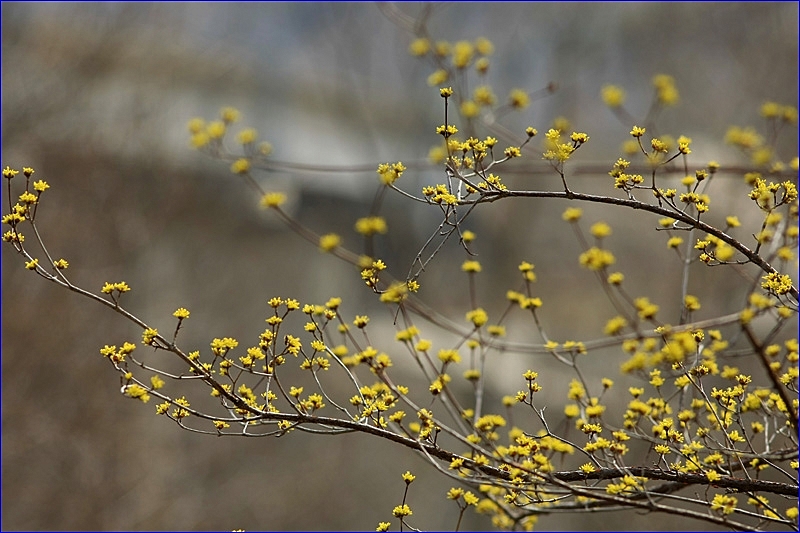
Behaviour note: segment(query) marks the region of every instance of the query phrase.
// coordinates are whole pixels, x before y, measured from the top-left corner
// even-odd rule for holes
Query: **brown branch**
[[[797,412],[794,410],[792,400],[788,395],[786,389],[781,383],[777,375],[772,370],[770,366],[770,362],[768,357],[764,350],[764,346],[759,342],[749,325],[745,324],[743,330],[753,348],[758,355],[761,362],[774,388],[779,394],[787,409],[787,415],[793,428],[798,429],[798,419]]]
[[[602,196],[571,191],[510,191],[486,191],[482,193],[482,197],[473,202],[478,203],[486,203],[512,197],[526,197],[559,198],[615,205],[646,211],[675,219],[719,238],[747,257],[748,260],[767,273],[780,273],[759,255],[739,241],[720,230],[694,217],[679,211],[675,211],[659,206],[631,199]],[[799,295],[796,287],[792,286],[788,293],[797,300]]]
[[[734,490],[738,492],[765,492],[790,496],[797,496],[799,485],[762,480],[740,478],[729,476],[722,476],[711,483],[705,474],[684,473],[656,468],[640,467],[633,467],[624,469],[606,468],[587,474],[581,471],[560,472],[552,474],[552,476],[563,481],[594,480],[601,480],[619,478],[629,475],[644,477],[653,480],[661,480],[673,482],[683,485],[696,484],[707,485]],[[665,488],[660,492],[667,492]]]

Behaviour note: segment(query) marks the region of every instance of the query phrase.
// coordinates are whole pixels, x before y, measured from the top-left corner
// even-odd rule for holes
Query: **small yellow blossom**
[[[258,135],[257,131],[252,128],[248,128],[238,132],[237,139],[240,144],[245,145],[252,144],[257,139]]]
[[[240,116],[240,112],[236,108],[230,107],[223,107],[220,111],[220,116],[223,121],[227,124],[232,123],[238,121]]]
[[[124,387],[124,393],[127,397],[138,399],[144,403],[146,403],[149,401],[150,397],[146,389],[137,384],[132,384]]]
[[[620,316],[616,316],[608,321],[604,329],[604,333],[610,336],[617,335],[628,325],[627,321],[624,317]]]
[[[366,236],[370,236],[376,234],[384,234],[389,230],[385,220],[383,217],[377,216],[369,216],[367,217],[362,217],[356,221],[355,228],[358,233]]]
[[[248,159],[244,158],[238,158],[231,166],[231,171],[235,174],[245,174],[249,172],[250,167],[250,163]]]
[[[447,71],[443,69],[438,69],[427,77],[427,82],[429,86],[435,86],[440,85],[444,83],[449,79],[449,75]]]
[[[478,54],[485,56],[491,55],[494,51],[494,47],[491,41],[484,37],[480,37],[476,39],[474,45],[476,50]]]
[[[656,89],[658,102],[667,106],[675,105],[679,99],[679,94],[675,85],[674,77],[664,74],[659,74],[653,77],[653,84]]]
[[[153,375],[150,380],[152,388],[155,390],[161,389],[165,384],[164,380],[160,378],[161,377],[157,375]]]
[[[486,85],[482,85],[475,88],[473,92],[473,99],[475,103],[481,106],[490,106],[495,104],[496,98],[492,91],[490,87]]]
[[[615,256],[608,250],[601,249],[596,247],[593,247],[580,255],[579,260],[580,264],[591,270],[600,270],[615,263]]]
[[[406,169],[402,162],[392,163],[394,164],[384,163],[378,164],[377,172],[379,175],[382,183],[389,185],[393,183],[400,178],[402,174]]]
[[[225,123],[220,121],[216,121],[209,123],[206,127],[205,135],[211,139],[221,139],[225,135],[226,129]],[[200,135],[199,133],[196,135]],[[193,142],[194,144],[194,137]]]
[[[460,362],[461,358],[457,350],[447,349],[440,349],[437,356],[439,360],[446,364],[448,363],[452,363],[456,364]]]
[[[684,299],[684,305],[687,310],[692,311],[699,310],[701,306],[699,300],[696,296],[690,295],[686,295]]]
[[[509,95],[509,102],[512,107],[518,109],[523,109],[529,106],[530,100],[529,96],[527,92],[521,89],[513,89]]]
[[[466,317],[467,320],[472,322],[475,327],[478,328],[484,325],[488,320],[488,315],[485,310],[481,308],[478,308],[467,312]]]
[[[733,513],[736,508],[738,502],[735,496],[730,495],[716,494],[711,504],[711,510],[721,512],[725,515]]]
[[[590,229],[590,231],[593,236],[599,239],[611,235],[612,231],[611,227],[607,223],[603,222],[596,222]]]
[[[409,46],[409,53],[414,56],[419,57],[426,55],[431,49],[431,44],[429,39],[422,37],[420,37],[411,42]]]
[[[668,248],[677,248],[683,243],[683,239],[680,237],[676,236],[669,239],[668,238],[667,244]]]
[[[611,108],[617,108],[623,105],[626,97],[625,91],[621,87],[613,85],[605,85],[601,91],[601,97],[604,104]]]
[[[471,61],[475,51],[472,43],[465,41],[460,41],[454,44],[452,51],[453,64],[456,68],[461,69],[467,66]]]
[[[272,144],[266,141],[262,141],[264,142],[259,143],[258,148],[259,153],[263,156],[267,156],[271,154],[273,149]]]
[[[272,192],[270,193],[266,193],[262,198],[260,203],[263,208],[277,208],[286,202],[287,198],[284,193],[276,192]]]
[[[341,242],[341,237],[334,233],[330,233],[320,237],[319,244],[319,249],[325,252],[329,252],[335,249],[340,246]]]
[[[461,269],[462,271],[470,273],[477,273],[481,272],[482,268],[480,262],[473,260],[467,260],[462,264]]]
[[[461,114],[465,119],[473,118],[479,115],[480,110],[478,105],[473,100],[467,100],[461,103],[460,110]]]
[[[562,219],[569,222],[575,222],[581,218],[582,214],[582,208],[567,208],[562,215]]]
[[[401,506],[396,506],[393,510],[393,515],[398,518],[403,518],[403,517],[412,515],[413,513],[409,506],[405,504]]]

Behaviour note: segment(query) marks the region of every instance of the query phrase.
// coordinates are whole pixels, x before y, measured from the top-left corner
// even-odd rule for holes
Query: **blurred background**
[[[193,312],[181,334],[186,348],[206,350],[211,337],[233,336],[249,347],[263,329],[267,298],[277,295],[317,304],[342,295],[345,314],[372,314],[376,333],[392,335],[378,345],[393,346],[391,319],[364,288],[356,272],[293,235],[258,207],[258,198],[222,163],[190,149],[185,123],[194,116],[215,119],[222,105],[242,110],[241,126],[252,126],[274,146],[274,159],[306,164],[366,165],[369,171],[337,173],[281,172],[257,175],[267,189],[287,191],[294,216],[320,233],[336,231],[356,250],[355,219],[366,214],[378,182],[373,168],[381,161],[424,162],[442,118],[441,97],[424,82],[433,68],[406,52],[413,37],[389,21],[375,4],[357,3],[2,3],[2,166],[32,166],[50,185],[36,218],[53,255],[69,260],[71,281],[97,292],[105,281],[125,280],[134,290],[125,296],[126,308],[165,331],[173,327],[172,312],[182,305]],[[2,248],[2,529],[7,530],[310,530],[373,529],[403,498],[402,472],[410,468],[418,477],[409,495],[414,524],[427,529],[454,529],[458,510],[443,496],[451,484],[411,452],[366,436],[316,437],[295,433],[283,439],[216,438],[191,434],[154,415],[154,406],[121,397],[117,375],[98,353],[100,346],[138,340],[142,332],[112,312],[33,276],[8,246]],[[428,25],[433,38],[453,41],[484,36],[495,44],[488,78],[500,100],[514,87],[535,91],[557,82],[559,90],[500,122],[520,134],[530,124],[544,132],[559,115],[592,137],[576,160],[610,169],[632,125],[620,123],[598,98],[602,85],[613,82],[628,90],[627,109],[643,118],[652,97],[651,76],[663,72],[674,76],[682,102],[661,114],[660,131],[693,138],[692,169],[715,159],[725,166],[747,164],[747,159],[722,141],[729,125],[764,127],[758,109],[765,100],[798,105],[798,4],[792,3],[491,3],[437,4]],[[556,340],[597,338],[613,311],[590,272],[578,268],[579,244],[560,217],[566,201],[516,200],[477,211],[466,226],[478,234],[476,250],[484,267],[479,286],[480,304],[495,318],[503,308],[505,290],[517,287],[517,264],[524,259],[536,263],[544,327]],[[654,217],[584,206],[586,224],[605,219],[616,231],[608,241],[633,296],[646,295],[661,305],[664,320],[678,320],[680,264],[656,233],[640,229],[654,224]],[[394,195],[385,203],[390,232],[380,250],[395,275],[402,276],[438,220],[433,210],[416,210]],[[520,372],[531,367],[548,381],[543,401],[551,400],[553,416],[560,414],[571,374],[543,356],[499,354],[489,373],[492,401],[518,390]],[[423,300],[459,322],[469,308],[466,279],[453,275],[466,255],[452,242],[421,279]],[[698,319],[740,310],[745,293],[741,279],[722,269],[695,269],[690,288],[705,304]],[[654,516],[628,513],[604,517],[575,514],[542,517],[540,529],[652,529]],[[717,220],[731,213],[756,225],[741,177],[722,174],[713,190]],[[613,349],[586,360],[587,375],[615,377],[623,354]],[[397,183],[412,191],[442,179],[437,168],[414,167]],[[516,174],[504,180],[514,187],[558,189],[558,175]],[[611,191],[606,170],[570,181],[576,190]],[[522,316],[508,323],[513,340],[541,342]],[[782,131],[785,161],[796,155],[797,128]],[[488,519],[468,512],[461,529],[487,529]],[[664,530],[697,527],[672,518],[658,523]],[[410,2],[398,8],[413,17],[423,8]],[[428,338],[443,339],[432,327],[422,329]]]

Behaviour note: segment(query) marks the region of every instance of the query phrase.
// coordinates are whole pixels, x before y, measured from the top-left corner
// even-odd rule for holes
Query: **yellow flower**
[[[662,104],[668,106],[675,105],[679,99],[679,94],[675,86],[674,77],[664,74],[659,74],[653,77],[653,84],[656,89],[658,101]]]
[[[725,515],[733,513],[736,508],[738,502],[735,496],[716,494],[711,504],[711,510],[720,511]]]
[[[615,259],[614,255],[609,251],[595,247],[593,247],[580,255],[579,260],[580,264],[592,270],[600,270],[614,263]]]
[[[494,47],[490,40],[484,37],[479,37],[475,42],[475,48],[479,54],[485,56],[490,55],[494,52]]]
[[[19,171],[12,169],[8,166],[7,165],[3,171],[3,177],[7,179],[11,179],[19,173]]]
[[[165,384],[164,380],[160,378],[161,377],[157,375],[153,375],[150,380],[151,382],[152,388],[155,390],[162,388]]]
[[[260,154],[264,156],[266,156],[270,155],[273,149],[273,148],[270,142],[264,141],[259,144],[258,149]]]
[[[467,100],[461,103],[460,110],[462,116],[467,119],[477,117],[480,111],[478,105],[473,100]]]
[[[240,115],[239,111],[235,108],[231,107],[223,107],[220,112],[220,115],[223,121],[227,124],[235,122],[239,120]]]
[[[431,44],[428,38],[420,37],[411,42],[409,46],[409,53],[414,56],[419,57],[426,55],[431,49]]]
[[[624,90],[621,87],[613,85],[605,85],[601,91],[601,97],[605,105],[611,108],[616,108],[622,106],[624,103],[626,95]]]
[[[624,317],[620,316],[616,316],[608,321],[604,329],[604,334],[611,336],[619,334],[627,325],[627,321]]]
[[[630,133],[633,137],[642,137],[646,131],[646,129],[641,127],[635,126],[634,125]]]
[[[466,319],[470,321],[478,328],[484,325],[488,320],[488,316],[485,310],[481,308],[477,308],[466,313]]]
[[[517,109],[524,109],[529,105],[530,101],[529,95],[524,90],[518,89],[513,89],[509,95],[509,102],[511,106]]]
[[[482,86],[478,86],[473,92],[473,98],[476,103],[480,105],[493,105],[496,99],[489,86],[484,85]]]
[[[231,166],[231,171],[235,174],[245,174],[249,172],[250,167],[250,163],[248,159],[244,158],[238,158]]]
[[[782,106],[774,102],[768,101],[762,104],[760,111],[761,116],[768,119],[772,118],[776,118],[780,116],[782,112]]]
[[[461,488],[456,488],[454,487],[449,490],[447,494],[447,498],[452,500],[456,500],[460,498],[464,493],[464,490]]]
[[[205,127],[205,122],[202,118],[196,117],[192,119],[187,123],[187,128],[189,132],[193,135],[195,135],[203,131]]]
[[[325,252],[329,252],[340,246],[341,242],[341,237],[334,233],[330,233],[320,237],[319,244],[320,249]]]
[[[125,387],[124,389],[124,393],[127,397],[138,399],[144,403],[148,403],[150,396],[144,388],[137,384],[133,384]]]
[[[401,506],[396,506],[393,510],[393,515],[398,518],[402,518],[403,517],[412,515],[413,513],[409,506],[405,504]]]
[[[438,69],[431,74],[427,79],[428,86],[436,86],[446,82],[449,78],[449,75],[447,71],[443,69]]]
[[[482,268],[480,262],[473,260],[467,260],[462,264],[461,269],[462,271],[472,273],[476,273],[481,272]]]
[[[474,47],[469,41],[458,41],[453,47],[452,53],[453,59],[453,65],[457,68],[461,69],[467,66],[471,61],[474,54]]]
[[[385,163],[379,164],[376,172],[379,174],[382,183],[388,185],[393,183],[400,178],[402,174],[406,169],[402,162],[398,162],[393,164]]]
[[[356,221],[355,228],[358,233],[366,236],[370,236],[376,233],[384,234],[388,231],[388,227],[384,219],[378,216],[362,217]]]
[[[676,248],[681,245],[683,241],[684,240],[680,237],[674,236],[676,237],[672,237],[668,240],[667,245],[670,248]]]
[[[570,222],[574,222],[580,219],[582,215],[582,208],[567,208],[562,215],[563,220]]]
[[[197,133],[192,135],[190,142],[194,148],[201,148],[209,143],[211,138],[209,134],[203,131]]]
[[[607,223],[603,222],[596,222],[590,229],[590,231],[594,237],[599,238],[603,238],[611,235],[612,231],[611,227]]]
[[[206,128],[206,135],[211,139],[220,139],[225,135],[226,129],[225,123],[220,121],[215,121],[208,124]]]
[[[243,130],[237,135],[237,139],[240,144],[245,145],[253,143],[257,139],[258,135],[257,131],[252,128],[248,128]]]
[[[590,138],[586,133],[580,132],[573,132],[570,137],[570,141],[571,140],[578,146],[587,142]]]
[[[457,351],[458,350],[446,349],[440,349],[437,356],[439,360],[446,364],[448,363],[452,363],[456,364],[460,362],[461,358]]]
[[[684,301],[684,305],[687,310],[692,311],[699,310],[701,306],[699,300],[696,296],[690,295],[686,295]]]
[[[287,198],[284,193],[276,192],[267,193],[262,197],[261,202],[261,206],[265,208],[276,208],[284,204]]]

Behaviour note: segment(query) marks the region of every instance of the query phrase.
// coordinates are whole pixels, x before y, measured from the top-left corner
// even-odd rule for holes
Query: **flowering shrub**
[[[601,100],[631,133],[598,176],[606,187],[602,194],[574,187],[572,177],[582,171],[579,149],[592,141],[592,131],[573,131],[566,118],[513,133],[498,122],[508,112],[523,112],[537,96],[520,88],[493,88],[488,75],[493,46],[489,40],[437,42],[418,24],[408,52],[431,65],[431,97],[442,101],[442,120],[431,132],[430,164],[439,169],[439,180],[416,189],[405,185],[408,175],[420,170],[398,161],[376,163],[376,197],[371,209],[352,222],[361,247],[347,246],[353,237],[306,225],[285,209],[287,194],[265,189],[254,175],[291,167],[273,158],[272,146],[249,127],[234,132],[241,115],[235,108],[223,108],[217,120],[189,120],[190,144],[204,156],[223,162],[257,193],[260,205],[319,250],[352,265],[353,273],[387,310],[385,318],[396,328],[394,339],[371,333],[377,319],[352,308],[334,286],[328,301],[302,302],[289,295],[264,295],[265,327],[248,339],[212,338],[205,347],[182,346],[180,331],[191,326],[191,311],[178,306],[171,319],[139,316],[124,304],[130,285],[112,279],[90,290],[70,282],[68,260],[51,254],[35,215],[47,207],[50,185],[28,167],[2,170],[9,195],[3,240],[19,253],[25,268],[51,282],[101,304],[139,326],[141,338],[113,339],[98,351],[121,376],[123,395],[142,402],[183,429],[207,435],[286,436],[297,430],[329,434],[359,432],[415,451],[454,486],[439,498],[459,508],[457,531],[467,510],[488,515],[497,529],[533,529],[540,515],[615,510],[662,512],[734,529],[797,528],[798,292],[795,278],[798,240],[797,156],[787,160],[775,150],[778,134],[797,124],[797,108],[768,101],[760,107],[768,131],[732,125],[724,139],[750,157],[747,169],[694,159],[691,137],[658,135],[657,115],[681,99],[675,79],[663,73],[652,78],[653,100],[648,115],[636,121],[621,87],[606,84],[600,91]],[[579,308],[576,313],[604,314],[603,338],[553,339],[547,319],[551,306],[572,305],[539,297],[536,256],[509,258],[507,291],[487,299],[478,291],[484,266],[478,234],[469,229],[469,217],[480,210],[498,210],[513,198],[568,203],[557,223],[571,225],[581,250],[577,257],[561,252],[560,261],[575,261],[595,278],[609,309]],[[680,270],[680,283],[669,297],[682,302],[677,314],[660,310],[666,295],[630,292],[630,280],[654,274],[619,267],[607,221],[586,219],[582,207],[594,204],[608,210],[635,210],[652,216],[652,223],[637,229],[678,258],[662,268]],[[380,208],[390,193],[437,213],[439,224],[403,264],[391,264],[376,254],[380,239],[403,228],[390,227]],[[455,320],[423,298],[427,268],[451,253],[457,257],[470,304]],[[723,312],[705,314],[706,302],[721,298],[715,286],[692,281],[712,267],[739,277],[745,297]],[[557,180],[557,187],[536,187],[505,172],[521,160],[542,164]],[[416,475],[406,472],[404,496],[376,529],[417,527],[407,497]],[[509,353],[530,354],[529,366],[498,392],[492,379]],[[573,376],[557,405],[544,396],[555,364]],[[733,188],[749,201],[748,213],[731,212],[716,197]],[[610,362],[604,375],[586,372],[589,360],[602,354]],[[399,366],[416,368],[416,379],[394,373]],[[435,331],[446,331],[456,339],[445,344]]]

